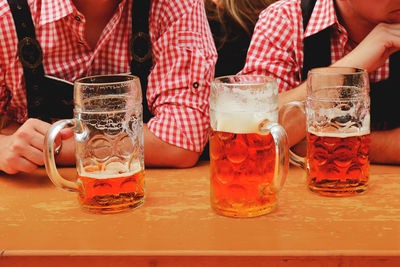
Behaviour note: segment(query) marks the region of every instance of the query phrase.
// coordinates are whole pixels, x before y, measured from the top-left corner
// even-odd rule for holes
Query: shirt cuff
[[[207,141],[208,137],[209,125],[208,114],[199,111],[191,108],[173,105],[164,105],[156,109],[158,114],[147,123],[147,126],[152,133],[165,142],[194,152],[202,152]]]

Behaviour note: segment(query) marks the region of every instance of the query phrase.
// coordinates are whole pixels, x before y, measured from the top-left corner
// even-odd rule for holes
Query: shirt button
[[[33,100],[31,106],[34,107],[38,107],[42,104],[43,100],[43,98],[39,97],[37,97],[37,98]]]
[[[79,22],[81,21],[81,18],[79,16],[75,16],[75,20]]]
[[[84,42],[80,40],[77,42],[82,45],[84,44]]]
[[[199,87],[199,83],[198,82],[194,82],[192,85],[194,89],[197,89]]]

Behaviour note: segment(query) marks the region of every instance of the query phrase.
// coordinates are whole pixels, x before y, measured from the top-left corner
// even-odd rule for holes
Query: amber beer
[[[270,133],[265,135],[254,133],[234,133],[212,130],[210,136],[210,157],[211,179],[211,206],[219,213],[227,216],[242,217],[247,217],[256,216],[268,213],[275,208],[277,201],[276,193],[274,189],[273,182],[275,167],[275,146],[273,138]]]
[[[110,178],[106,178],[104,173],[96,175],[96,172],[90,173],[90,176],[78,176],[77,182],[79,186],[78,193],[79,191],[79,200],[82,206],[83,207],[93,212],[112,213],[130,209],[140,206],[144,201],[144,171],[142,170],[133,174],[124,173],[123,176],[119,176]]]
[[[369,156],[370,136],[369,132],[364,134],[354,135],[356,134],[341,134],[335,133],[330,135],[326,133],[318,133],[308,132],[307,138],[308,144],[307,158],[308,162],[308,185],[310,190],[323,195],[334,196],[346,196],[364,192],[367,188],[368,184],[369,170]]]

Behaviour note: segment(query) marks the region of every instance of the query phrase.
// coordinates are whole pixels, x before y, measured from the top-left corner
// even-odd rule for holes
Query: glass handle
[[[274,140],[276,153],[275,160],[275,169],[273,181],[274,187],[276,192],[279,192],[282,188],[285,182],[288,171],[289,165],[289,156],[288,139],[287,134],[283,127],[275,122],[271,122],[265,119],[260,125],[259,130],[264,133],[271,133]]]
[[[300,101],[293,101],[288,103],[283,106],[281,111],[279,112],[283,115],[280,116],[284,119],[281,120],[284,121],[285,116],[291,109],[296,108],[298,109],[305,114],[306,114],[305,109],[305,103]],[[306,162],[306,158],[300,156],[295,153],[290,149],[289,150],[289,158],[290,162],[294,165],[302,168],[305,169]]]
[[[48,175],[51,180],[57,187],[70,191],[77,191],[78,186],[75,182],[69,181],[62,177],[59,173],[56,166],[55,162],[54,147],[55,143],[54,142],[57,136],[62,129],[66,127],[72,128],[74,130],[79,124],[73,119],[69,120],[62,120],[58,121],[51,126],[47,132],[45,137],[44,144],[44,156],[46,171]]]

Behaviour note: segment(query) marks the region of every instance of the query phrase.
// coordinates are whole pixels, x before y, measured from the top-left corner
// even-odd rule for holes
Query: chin
[[[391,19],[384,21],[385,23],[392,24],[399,24],[400,22],[400,17],[396,19]]]
[[[389,14],[388,18],[385,22],[392,24],[396,23],[400,23],[400,9],[395,11],[394,11]]]

